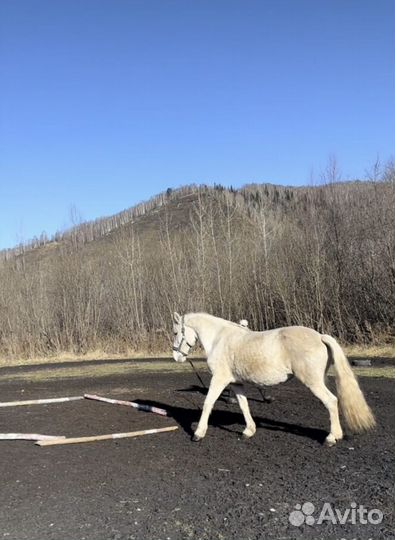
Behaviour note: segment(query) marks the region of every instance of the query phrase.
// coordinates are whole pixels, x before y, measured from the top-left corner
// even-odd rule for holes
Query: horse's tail
[[[328,335],[322,335],[321,340],[329,349],[334,361],[334,366],[336,378],[336,386],[341,409],[344,415],[347,424],[350,429],[355,432],[360,432],[368,430],[374,427],[376,423],[374,416],[362,393],[357,380],[342,349],[335,339]]]

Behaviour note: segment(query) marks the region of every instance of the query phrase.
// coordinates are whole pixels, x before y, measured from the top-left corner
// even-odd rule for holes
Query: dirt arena
[[[83,400],[67,403],[0,408],[0,432],[28,432],[72,436],[103,434],[178,425],[178,431],[129,439],[63,446],[39,447],[28,441],[1,441],[0,538],[11,540],[155,540],[198,539],[211,540],[296,539],[300,538],[361,540],[393,538],[394,432],[393,379],[377,377],[360,377],[361,386],[377,418],[378,428],[369,434],[348,437],[332,449],[322,445],[329,423],[327,412],[305,387],[294,381],[270,389],[272,403],[264,403],[256,388],[248,387],[251,409],[258,428],[255,437],[245,442],[240,437],[244,422],[237,406],[218,401],[212,414],[207,436],[201,443],[192,443],[190,438],[204,399],[204,391],[188,364],[178,365],[165,362],[140,362],[139,368],[134,368],[135,362],[99,362],[83,364],[0,369],[0,401],[81,395],[87,393],[154,404],[170,411],[168,418],[119,406]],[[362,504],[366,511],[377,510],[384,516],[381,522],[373,523],[352,515]],[[339,524],[336,512],[343,514],[350,511],[346,524]],[[209,380],[202,363],[196,362],[205,382]],[[377,522],[381,516],[377,512],[369,515]],[[322,521],[322,510],[325,503],[327,510]],[[302,504],[309,515],[300,512]]]

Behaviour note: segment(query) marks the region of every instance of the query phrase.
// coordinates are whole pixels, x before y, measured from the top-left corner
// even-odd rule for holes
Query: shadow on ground
[[[254,415],[254,419],[258,428],[261,428],[273,431],[280,431],[303,437],[309,438],[322,444],[327,436],[327,432],[321,429],[302,426],[296,424],[269,419]],[[137,403],[166,409],[171,417],[177,422],[188,435],[193,436],[192,424],[199,421],[201,410],[193,409],[193,405],[191,402],[191,408],[187,408],[178,406],[173,406],[163,402],[153,400],[139,399],[135,399]],[[235,412],[231,410],[219,410],[213,409],[208,424],[230,432],[239,433],[240,429],[228,427],[236,424],[240,426],[244,426],[244,419],[241,413]],[[197,387],[202,394],[205,390]],[[196,391],[193,386],[191,391]],[[184,392],[187,390],[180,390]]]

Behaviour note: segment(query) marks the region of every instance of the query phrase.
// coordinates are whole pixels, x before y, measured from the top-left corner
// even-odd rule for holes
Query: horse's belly
[[[266,386],[270,386],[279,384],[287,381],[291,374],[289,373],[270,373],[262,376],[259,381],[253,381],[259,384],[261,384]]]
[[[292,372],[292,368],[290,362],[288,362],[287,357],[277,343],[271,344],[269,343],[266,347],[268,351],[263,349],[260,341],[254,341],[244,348],[238,350],[234,357],[233,367],[238,376],[245,380],[260,385],[268,385],[266,386],[276,385],[286,381]]]
[[[277,369],[267,366],[268,367],[263,366],[259,369],[250,369],[246,366],[241,367],[241,369],[237,369],[236,378],[242,380],[260,385],[270,386],[279,384],[287,381],[292,372],[286,368],[282,369]]]
[[[269,371],[264,371],[260,373],[253,373],[244,375],[244,380],[248,380],[250,382],[260,385],[270,386],[279,384],[287,381],[291,373],[286,371],[279,371],[267,370]]]

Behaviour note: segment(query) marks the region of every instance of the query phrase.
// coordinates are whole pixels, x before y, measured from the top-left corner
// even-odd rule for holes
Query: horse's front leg
[[[208,423],[209,416],[213,407],[215,402],[218,398],[224,389],[233,379],[229,376],[214,374],[211,380],[209,390],[205,399],[202,413],[199,422],[192,439],[194,441],[198,441],[202,439],[206,434]]]

